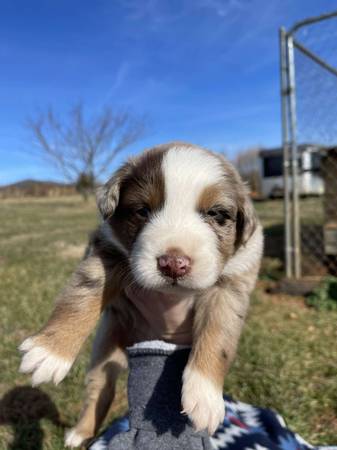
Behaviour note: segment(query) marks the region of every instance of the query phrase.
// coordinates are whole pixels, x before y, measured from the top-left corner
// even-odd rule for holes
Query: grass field
[[[19,358],[17,347],[23,338],[36,331],[43,323],[51,310],[54,297],[72,271],[82,254],[88,233],[95,225],[97,218],[94,203],[83,204],[78,198],[45,199],[2,201],[0,206],[0,334],[0,449],[25,450],[62,449],[64,428],[73,424],[80,410],[85,370],[88,359],[90,341],[86,346],[67,379],[58,387],[47,385],[34,389],[29,386],[29,377],[18,374]],[[289,426],[313,444],[320,445],[337,443],[337,312],[318,312],[305,306],[302,298],[293,298],[266,294],[264,288],[280,265],[277,254],[266,250],[270,257],[265,260],[263,276],[254,294],[247,325],[242,338],[237,359],[225,383],[225,391],[240,400],[275,409],[284,416]],[[280,230],[282,215],[281,205],[278,201],[258,203],[257,209],[272,242],[274,233]],[[124,378],[121,382],[110,418],[119,414],[126,409]]]

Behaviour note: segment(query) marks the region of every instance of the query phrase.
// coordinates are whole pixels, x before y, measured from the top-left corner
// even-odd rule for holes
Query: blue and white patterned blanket
[[[226,409],[226,416],[224,422],[218,429],[211,439],[214,450],[308,450],[313,449],[318,450],[337,450],[337,446],[327,447],[315,447],[306,442],[304,439],[289,429],[286,425],[284,420],[281,416],[269,409],[260,408],[225,397]],[[112,437],[119,433],[128,431],[129,425],[127,417],[115,421],[90,447],[90,450],[106,450]]]

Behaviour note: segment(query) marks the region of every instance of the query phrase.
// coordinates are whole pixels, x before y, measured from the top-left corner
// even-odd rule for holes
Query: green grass
[[[0,206],[0,331],[0,449],[24,450],[63,449],[63,437],[64,427],[72,425],[76,419],[80,409],[83,392],[84,375],[90,348],[89,341],[67,379],[59,386],[46,385],[33,389],[29,387],[29,378],[17,372],[20,358],[17,347],[23,338],[36,331],[43,323],[51,310],[54,297],[74,268],[84,247],[89,231],[94,227],[97,217],[93,202],[83,203],[77,198],[62,198],[58,199],[2,201]],[[261,284],[254,294],[252,306],[235,364],[225,382],[225,391],[240,400],[275,409],[284,415],[289,425],[306,439],[317,445],[336,443],[337,429],[337,311],[319,311],[305,306],[303,299],[266,295]],[[281,226],[282,216],[281,203],[276,201],[257,204],[258,212],[269,231]],[[124,378],[120,382],[116,401],[110,418],[119,414],[126,408]],[[264,276],[279,271],[279,262],[277,258],[269,257],[264,264],[265,270]]]

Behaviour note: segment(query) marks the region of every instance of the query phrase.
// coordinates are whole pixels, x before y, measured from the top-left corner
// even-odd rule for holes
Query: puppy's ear
[[[258,222],[256,214],[251,200],[249,194],[249,192],[246,186],[243,186],[243,190],[238,201],[238,208],[236,222],[236,233],[235,248],[237,249],[243,245],[245,245],[256,229]]]
[[[133,165],[132,161],[130,160],[117,170],[107,182],[96,190],[96,200],[98,208],[104,220],[105,220],[112,216],[114,213],[119,201],[120,189],[122,183],[131,172]]]

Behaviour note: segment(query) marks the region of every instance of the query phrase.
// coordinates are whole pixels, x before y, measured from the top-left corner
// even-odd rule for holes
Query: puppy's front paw
[[[186,366],[183,376],[182,401],[183,413],[186,413],[192,422],[197,431],[206,429],[210,435],[214,434],[219,424],[223,422],[225,413],[225,407],[221,389],[220,391],[214,384],[214,383],[197,370]]]
[[[82,432],[78,430],[74,427],[66,431],[65,436],[65,446],[68,447],[73,448],[81,446],[82,444],[91,438],[92,438],[92,436]]]
[[[20,345],[19,350],[24,353],[19,370],[21,373],[32,373],[32,385],[35,386],[44,382],[52,381],[57,385],[62,381],[69,371],[72,365],[72,362],[53,353],[43,346],[38,343],[35,337],[28,338]]]

